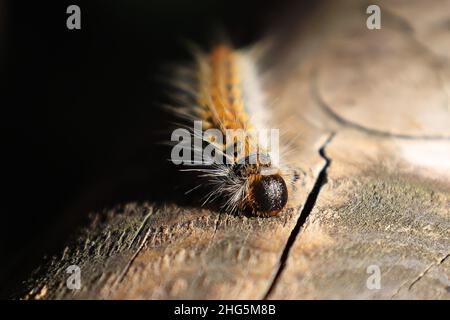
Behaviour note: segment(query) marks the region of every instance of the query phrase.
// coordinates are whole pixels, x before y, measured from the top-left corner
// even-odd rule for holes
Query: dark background
[[[266,2],[253,0],[245,1],[228,0],[212,1],[203,0],[187,1],[167,0],[39,1],[0,1],[1,130],[0,134],[1,148],[0,165],[2,189],[0,203],[0,281],[19,280],[30,271],[44,254],[52,254],[70,233],[89,212],[129,200],[165,201],[170,195],[171,177],[166,171],[165,152],[154,143],[168,138],[167,119],[157,106],[165,100],[158,77],[167,63],[190,59],[182,40],[191,40],[206,47],[212,43],[216,30],[225,30],[236,46],[248,45],[259,39],[273,21],[280,18],[287,5],[287,1]],[[75,3],[81,7],[81,30],[67,30],[66,25],[66,7]],[[58,229],[61,218],[67,220],[66,227]]]

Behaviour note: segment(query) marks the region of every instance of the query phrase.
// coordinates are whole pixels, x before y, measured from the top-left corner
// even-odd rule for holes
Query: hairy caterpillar
[[[194,151],[196,158],[193,162],[183,163],[192,167],[183,170],[198,173],[199,184],[195,187],[207,186],[208,190],[203,203],[214,202],[220,203],[223,210],[230,212],[243,212],[266,217],[278,215],[286,205],[288,198],[288,188],[277,161],[278,151],[269,150],[267,138],[250,133],[268,127],[268,115],[265,110],[263,96],[260,88],[256,69],[251,57],[245,51],[235,50],[226,44],[214,47],[208,54],[200,50],[195,51],[195,63],[191,66],[178,69],[172,82],[181,93],[176,107],[171,108],[178,116],[191,121],[201,121],[200,129],[208,131],[215,130],[220,133],[223,139],[217,135],[200,134],[195,129],[189,131],[189,135],[200,141],[200,145],[193,145],[191,140],[181,142],[172,151],[172,162],[179,164],[174,159],[183,148]],[[203,146],[214,146],[213,154],[215,161],[202,162]],[[172,141],[179,141],[179,135],[173,134]],[[230,131],[244,133],[228,135]]]

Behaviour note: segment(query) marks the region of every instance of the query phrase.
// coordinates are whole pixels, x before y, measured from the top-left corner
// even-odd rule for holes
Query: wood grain
[[[290,32],[269,71],[266,86],[268,94],[277,101],[273,116],[278,125],[289,130],[295,147],[288,159],[300,175],[288,209],[280,217],[264,219],[238,216],[169,204],[128,203],[103,212],[94,213],[91,224],[79,232],[63,251],[29,277],[24,285],[26,299],[63,299],[76,298],[99,299],[274,299],[367,298],[450,299],[450,114],[449,103],[450,71],[450,1],[427,1],[425,10],[423,1],[378,1],[382,11],[382,30],[367,30],[365,5],[359,1],[331,1],[317,7],[307,20],[299,22]],[[82,289],[73,291],[66,288],[66,268],[74,263],[82,269]],[[368,266],[377,266],[381,272],[380,289],[368,289]]]

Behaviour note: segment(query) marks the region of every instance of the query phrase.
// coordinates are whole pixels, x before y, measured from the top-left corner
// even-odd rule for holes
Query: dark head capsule
[[[261,176],[253,182],[250,188],[250,199],[252,211],[259,215],[266,216],[275,216],[283,209],[287,202],[288,196],[287,186],[284,180],[280,175],[276,174],[276,175]]]

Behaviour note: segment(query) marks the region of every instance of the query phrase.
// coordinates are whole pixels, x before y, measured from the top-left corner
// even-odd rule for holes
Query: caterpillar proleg
[[[182,170],[196,172],[198,176],[198,183],[196,187],[207,186],[208,190],[203,203],[218,202],[223,210],[234,213],[243,212],[265,217],[278,215],[286,205],[288,198],[288,188],[279,166],[278,131],[273,129],[268,130],[268,118],[255,64],[247,51],[237,50],[228,45],[218,45],[209,52],[195,50],[195,62],[191,67],[179,68],[172,83],[183,93],[178,99],[178,105],[172,108],[179,116],[195,123],[192,130],[178,129],[172,133],[172,141],[180,142],[172,149],[171,159],[173,163],[185,165]],[[186,154],[194,156],[194,161]]]

